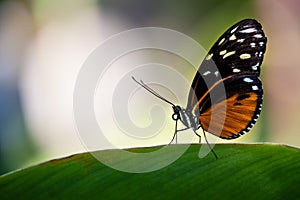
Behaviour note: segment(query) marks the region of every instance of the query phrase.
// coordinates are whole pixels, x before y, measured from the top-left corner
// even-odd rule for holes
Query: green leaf
[[[211,153],[201,160],[198,156],[200,145],[191,145],[188,149],[180,158],[170,165],[157,171],[139,174],[120,172],[101,163],[88,153],[74,155],[66,158],[49,161],[35,166],[17,171],[0,177],[0,199],[67,199],[139,199],[174,199],[183,198],[188,199],[192,198],[199,199],[298,199],[300,195],[300,153],[299,149],[282,145],[260,144],[218,144],[214,148],[220,159],[215,159]],[[161,147],[145,148],[131,149],[131,151],[140,153],[154,151]],[[100,152],[108,157],[116,155],[120,150],[108,150]],[[183,145],[174,145],[174,151],[178,148]]]

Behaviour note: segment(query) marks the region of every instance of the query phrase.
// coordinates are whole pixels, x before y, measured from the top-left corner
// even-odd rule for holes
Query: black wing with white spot
[[[266,48],[267,39],[263,31],[260,23],[253,19],[245,19],[230,27],[216,42],[208,53],[198,70],[193,81],[186,110],[198,116],[200,124],[205,131],[208,131],[208,127],[213,128],[209,132],[225,139],[233,139],[249,131],[256,121],[260,113],[263,95],[263,89],[259,78],[260,72],[260,68]],[[211,120],[213,113],[217,113],[216,119],[225,117],[225,123],[221,123],[217,120]],[[222,108],[221,104],[226,105],[226,112]]]
[[[260,23],[253,19],[246,19],[239,22],[228,29],[217,41],[213,46],[209,52],[206,58],[207,59],[211,58],[215,63],[219,70],[222,77],[226,77],[230,75],[240,73],[255,74],[259,76],[260,72],[260,68],[266,48],[266,44],[267,40],[263,31]],[[203,69],[200,68],[200,73],[208,70],[210,69],[205,69],[205,60],[203,64]]]
[[[200,66],[196,74],[191,87],[187,108],[191,110],[197,103],[208,91],[214,84],[229,76],[243,74],[253,74],[259,76],[260,74],[260,68],[266,48],[267,38],[266,38],[260,23],[253,19],[244,19],[231,27],[220,37],[212,47]],[[201,104],[198,104],[201,108]]]

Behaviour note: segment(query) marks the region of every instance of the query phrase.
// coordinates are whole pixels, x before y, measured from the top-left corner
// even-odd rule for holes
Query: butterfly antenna
[[[168,103],[174,107],[176,106],[174,104],[163,97],[156,92],[142,81],[142,79],[139,83],[132,75],[132,78],[134,81],[145,89],[158,98]]]

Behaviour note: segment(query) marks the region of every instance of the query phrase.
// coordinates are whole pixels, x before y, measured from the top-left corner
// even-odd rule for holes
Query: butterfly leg
[[[174,140],[176,137],[176,145],[177,143],[177,133],[181,131],[183,131],[189,129],[188,127],[178,130],[177,129],[177,124],[178,120],[179,119],[175,120],[175,131],[172,139],[168,145],[170,145]]]
[[[218,156],[217,155],[210,145],[207,139],[206,134],[203,128],[202,129],[204,136],[205,139],[208,146],[215,157],[217,160],[218,158]],[[196,133],[195,129],[194,131],[196,134],[196,135],[200,136]]]
[[[168,145],[170,145],[173,141],[175,138],[176,136],[176,145],[177,143],[177,125],[178,119],[176,119],[175,122],[175,129],[174,134],[172,138],[172,139]]]
[[[194,133],[198,136],[199,140],[199,145],[201,142],[201,136],[196,132],[197,131],[193,129]]]

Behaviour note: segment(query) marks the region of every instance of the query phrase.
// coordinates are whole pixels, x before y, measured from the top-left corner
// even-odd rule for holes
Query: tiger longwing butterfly
[[[175,122],[175,132],[170,144],[175,138],[177,142],[177,132],[182,130],[177,130],[177,121],[180,120],[186,127],[184,130],[191,128],[198,137],[200,142],[201,136],[196,132],[201,126],[206,141],[213,154],[217,158],[216,154],[211,147],[207,140],[205,133],[206,131],[223,139],[234,139],[248,132],[254,125],[261,111],[263,96],[263,91],[262,84],[259,78],[260,72],[260,68],[266,48],[267,39],[263,31],[260,23],[253,19],[244,19],[231,27],[217,40],[208,53],[199,68],[192,83],[187,104],[186,109],[177,106],[160,95],[142,81],[138,82],[132,77],[134,81],[162,100],[172,105],[174,113],[172,117]],[[225,89],[225,94],[219,92],[222,87]],[[222,108],[224,104],[226,109]]]

